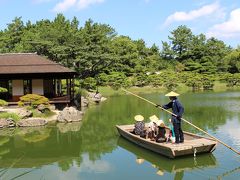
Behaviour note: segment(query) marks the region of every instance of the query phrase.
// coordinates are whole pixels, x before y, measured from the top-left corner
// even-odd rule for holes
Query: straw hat
[[[144,162],[144,159],[138,158],[136,159],[136,163],[141,164]]]
[[[156,124],[158,125],[156,126],[165,127],[165,125],[163,121],[164,120],[158,120]]]
[[[141,115],[137,115],[133,118],[137,121],[143,121],[144,119],[145,118]]]
[[[157,123],[158,119],[159,120],[157,116],[155,115],[153,115],[149,117],[150,121],[156,123]]]
[[[164,96],[173,97],[179,96],[179,94],[172,91],[168,93]]]
[[[161,170],[158,170],[156,174],[157,174],[161,176],[165,175],[163,174],[165,173]]]

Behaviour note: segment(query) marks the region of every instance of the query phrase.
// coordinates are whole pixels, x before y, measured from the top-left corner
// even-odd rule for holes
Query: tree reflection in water
[[[127,158],[133,153],[137,157],[145,161],[138,165],[141,166],[149,162],[155,167],[154,171],[160,175],[164,176],[169,173],[174,174],[176,178],[180,179],[190,172],[196,172],[198,168],[203,169],[214,168],[217,163],[214,155],[209,154],[198,156],[194,162],[192,157],[183,158],[169,161],[169,159],[161,156],[157,156],[153,153],[132,144],[127,141],[122,141],[117,132],[115,125],[131,124],[135,123],[133,117],[137,114],[142,114],[145,118],[146,123],[149,117],[154,114],[158,115],[164,120],[169,119],[169,115],[134,97],[126,95],[112,97],[98,106],[93,107],[87,110],[81,123],[59,124],[34,129],[18,129],[2,129],[0,134],[3,139],[0,138],[0,151],[1,155],[0,164],[0,170],[11,166],[14,161],[15,163],[12,169],[19,170],[19,168],[40,168],[42,173],[46,172],[45,166],[49,165],[64,172],[63,174],[72,167],[77,169],[82,168],[88,169],[91,166],[96,165],[101,166],[102,160],[107,155],[115,166],[117,165],[116,159],[121,158],[118,154],[116,156],[114,153],[118,146],[124,148],[120,151],[128,150]],[[181,95],[181,101],[186,109],[184,117],[202,129],[208,131],[218,133],[217,129],[233,118],[237,120],[235,124],[238,125],[240,115],[238,111],[232,112],[237,101],[233,98],[221,99],[226,94],[215,95],[211,93],[195,94],[187,93]],[[143,97],[157,103],[163,104],[168,102],[168,99],[159,94],[143,95]],[[196,133],[200,133],[185,123],[183,123],[184,130]],[[25,155],[21,160],[17,160],[22,156],[23,151]],[[226,107],[226,102],[228,107],[232,107],[231,111]],[[213,153],[219,155],[218,149]],[[225,160],[230,164],[232,162]],[[218,161],[222,161],[219,157]],[[1,147],[3,150],[1,154]]]

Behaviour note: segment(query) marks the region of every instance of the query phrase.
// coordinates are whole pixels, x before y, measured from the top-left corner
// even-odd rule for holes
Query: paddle
[[[181,120],[182,120],[190,125],[194,127],[200,131],[206,134],[213,139],[225,146],[239,155],[240,155],[240,152],[239,152],[233,148],[223,142],[215,137],[211,135],[207,132],[203,130],[195,125],[186,120],[187,119],[181,118]],[[130,94],[143,100],[155,106],[155,107],[158,105],[144,98],[122,88],[122,90]],[[172,112],[165,109],[160,106],[157,107],[163,110],[176,117],[177,115],[173,113]]]

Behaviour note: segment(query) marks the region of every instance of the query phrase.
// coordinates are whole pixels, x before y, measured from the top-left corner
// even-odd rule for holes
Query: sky
[[[235,48],[240,44],[240,0],[0,0],[0,30],[4,30],[7,26],[16,17],[22,17],[23,22],[25,23],[29,20],[34,23],[37,21],[44,19],[48,19],[53,20],[58,13],[62,13],[67,19],[71,20],[75,15],[80,22],[80,26],[83,26],[86,20],[91,19],[95,22],[107,24],[114,28],[118,35],[122,35],[129,36],[132,40],[143,39],[150,48],[154,43],[161,48],[162,41],[169,41],[167,36],[171,36],[171,32],[179,26],[184,25],[192,29],[193,34],[197,35],[201,33],[205,34],[207,38],[214,37]]]

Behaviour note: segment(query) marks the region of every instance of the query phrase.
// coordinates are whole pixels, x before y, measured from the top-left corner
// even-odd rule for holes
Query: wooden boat
[[[120,135],[127,139],[128,140],[142,147],[155,152],[162,155],[166,156],[170,158],[174,158],[187,155],[192,155],[196,154],[213,152],[215,150],[217,143],[215,140],[198,135],[187,132],[184,132],[184,143],[177,144],[173,144],[170,142],[166,142],[160,143],[143,138],[138,135],[131,133],[133,131],[134,125],[117,125],[116,127]],[[168,127],[166,127],[166,133],[167,135],[170,131]]]

